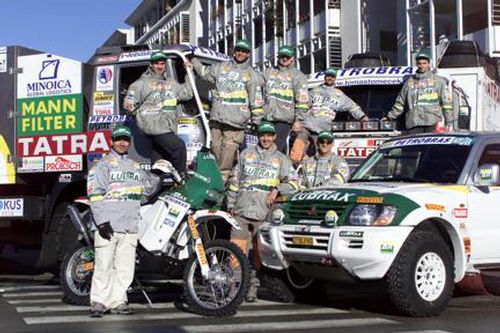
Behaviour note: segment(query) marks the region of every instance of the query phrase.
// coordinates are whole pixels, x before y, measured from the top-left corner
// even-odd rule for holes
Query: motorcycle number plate
[[[292,243],[295,245],[299,245],[312,246],[313,244],[313,239],[312,237],[304,236],[294,236],[292,239]]]

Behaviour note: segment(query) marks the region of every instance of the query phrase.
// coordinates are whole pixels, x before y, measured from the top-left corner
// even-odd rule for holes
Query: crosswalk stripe
[[[57,296],[62,296],[62,291],[45,291],[41,292],[37,292],[19,293],[5,293],[0,296],[2,296],[6,298],[25,297],[44,296],[54,296],[59,295]]]
[[[341,319],[317,320],[275,322],[255,323],[230,324],[214,325],[202,325],[198,326],[192,325],[178,327],[181,331],[194,332],[240,332],[249,331],[272,330],[287,330],[291,329],[295,330],[306,329],[341,328],[380,325],[395,325],[400,323],[391,320],[375,317],[377,318],[363,318]]]
[[[41,324],[69,323],[82,322],[124,321],[157,320],[185,319],[200,318],[200,316],[195,314],[180,312],[174,313],[137,314],[131,316],[111,315],[107,315],[97,320],[86,315],[62,316],[53,316],[25,317],[24,320],[28,325]],[[273,310],[266,309],[260,310],[240,310],[233,318],[259,317],[282,316],[312,315],[325,314],[341,314],[348,313],[348,311],[338,309],[324,308],[311,308],[307,309],[295,309]]]
[[[35,299],[11,300],[7,300],[7,303],[12,305],[25,304],[34,304],[55,303],[59,303],[64,304],[61,300],[60,296],[57,298],[53,298]]]
[[[25,286],[9,287],[0,288],[0,293],[10,292],[12,291],[31,290],[61,290],[60,286],[56,285],[29,285]]]
[[[61,305],[47,305],[29,306],[20,306],[14,307],[18,313],[39,312],[47,312],[70,311],[85,311],[90,308],[87,306],[72,305],[61,302],[61,300],[54,300],[57,302],[48,302],[51,303],[60,303]],[[280,306],[289,305],[291,304],[259,300],[258,302],[252,303],[245,303],[241,306],[243,307],[269,306],[267,305],[275,306]],[[160,303],[153,303],[153,309],[168,309],[175,308],[175,306],[172,302],[166,303]],[[134,309],[145,309],[149,308],[147,304],[131,303],[130,307]],[[8,301],[11,305],[23,304],[21,299],[14,301]],[[35,300],[29,300],[32,301],[37,301]]]

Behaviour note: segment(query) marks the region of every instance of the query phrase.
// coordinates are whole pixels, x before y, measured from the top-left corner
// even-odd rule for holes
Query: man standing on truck
[[[405,118],[406,134],[425,133],[433,132],[440,121],[444,120],[447,130],[451,130],[453,122],[453,110],[451,93],[448,88],[446,79],[437,75],[431,70],[430,57],[425,53],[419,53],[416,57],[417,70],[416,74],[412,75],[404,84],[399,94],[391,111],[380,121],[395,120],[404,113],[405,105],[408,109]]]
[[[276,130],[274,124],[262,121],[257,130],[258,134],[258,145],[249,147],[242,151],[237,164],[233,170],[227,193],[227,207],[240,224],[241,230],[231,229],[231,240],[241,248],[249,257],[251,264],[255,265],[253,258],[254,253],[250,253],[259,226],[266,217],[271,206],[280,192],[293,192],[298,190],[298,184],[293,179],[293,168],[289,158],[277,150],[275,143],[276,137]],[[257,289],[260,284],[254,268],[251,272],[250,287],[245,301],[252,302],[257,301]]]
[[[211,139],[211,149],[215,156],[224,182],[227,182],[235,161],[237,151],[244,138],[244,129],[250,121],[255,124],[259,123],[263,115],[262,103],[263,105],[262,87],[263,81],[261,75],[252,68],[249,62],[249,58],[251,50],[250,43],[245,40],[238,40],[235,45],[233,60],[208,66],[202,64],[196,57],[192,61],[192,65],[197,74],[205,80],[215,84],[215,95],[212,102],[212,107],[210,115]]]
[[[140,207],[142,196],[152,194],[156,189],[159,180],[157,176],[148,174],[140,168],[139,163],[130,160],[127,155],[131,138],[131,130],[127,126],[119,125],[112,130],[111,139],[112,150],[89,171],[87,187],[91,210],[97,229],[94,236],[95,262],[90,295],[90,317],[101,317],[110,310],[119,314],[127,315],[132,313],[127,300],[127,290],[132,282],[134,276],[138,226],[140,219]]]
[[[294,50],[292,46],[281,46],[278,51],[278,66],[274,68],[269,68],[264,71],[265,87],[265,105],[264,107],[266,120],[273,122],[276,128],[276,132],[277,136],[276,143],[278,151],[287,154],[287,141],[290,130],[299,131],[301,128],[299,120],[301,113],[305,113],[308,108],[309,94],[308,96],[307,78],[295,65]]]
[[[329,131],[323,131],[319,133],[317,140],[317,152],[315,156],[310,157],[301,163],[298,170],[301,180],[301,185],[310,188],[320,186],[330,186],[343,184],[348,181],[350,175],[349,166],[345,159],[333,153],[332,148],[334,137],[333,133]]]
[[[323,131],[331,131],[337,112],[349,112],[351,116],[355,119],[363,122],[369,119],[361,109],[362,108],[339,89],[334,87],[337,71],[334,69],[327,69],[324,74],[324,83],[310,91],[309,96],[309,110],[305,113],[298,114],[298,119],[301,123],[295,128],[301,128],[297,135],[297,139],[306,142],[311,135],[315,146],[318,134]]]
[[[193,95],[192,89],[187,81],[183,84],[179,84],[175,79],[168,77],[165,70],[167,57],[163,52],[157,51],[151,55],[149,68],[142,74],[140,78],[131,85],[124,100],[124,108],[136,117],[138,127],[152,140],[153,146],[152,164],[161,158],[170,160],[183,179],[185,177],[187,152],[185,144],[177,134],[177,119],[178,115],[177,106],[179,100],[184,101],[191,99]]]

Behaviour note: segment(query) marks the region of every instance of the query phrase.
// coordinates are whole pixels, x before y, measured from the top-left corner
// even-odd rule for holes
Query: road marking
[[[8,287],[0,288],[0,293],[10,292],[11,291],[30,290],[61,290],[60,286],[54,285],[26,285],[28,286],[14,287]]]
[[[398,322],[376,317],[374,318],[335,319],[325,320],[290,321],[282,322],[250,323],[214,325],[206,325],[194,326],[196,325],[182,326],[177,327],[182,331],[193,332],[240,332],[249,331],[272,330],[290,330],[332,328],[341,328],[378,325],[392,325],[401,324]]]
[[[19,300],[9,300],[6,302],[12,305],[21,304],[25,304],[52,303],[59,303],[64,304],[61,300],[61,298],[48,298],[44,299],[39,299]]]
[[[59,299],[50,299],[48,303],[58,303],[62,305],[52,305],[24,306],[20,306],[14,307],[18,313],[39,312],[47,312],[70,311],[87,311],[89,308],[89,306],[74,305],[64,303]],[[265,301],[262,300],[257,302],[251,303],[244,303],[240,306],[243,308],[247,307],[266,306],[281,306],[292,305],[289,303],[281,303],[277,302]],[[152,310],[157,309],[171,309],[176,308],[172,302],[168,302],[160,303],[153,303],[153,307]],[[132,303],[131,302],[130,307],[134,309],[149,309],[148,304]],[[8,301],[8,303],[12,305],[25,304],[30,304],[26,301],[20,300],[13,301]],[[32,303],[43,303],[36,300],[28,300]]]
[[[24,317],[24,321],[29,325],[40,324],[70,323],[81,322],[92,322],[115,321],[128,321],[151,320],[161,320],[182,319],[201,318],[199,315],[181,312],[177,313],[167,313],[146,314],[136,314],[132,316],[110,315],[106,315],[100,319],[91,318],[87,315],[63,316]],[[264,309],[260,310],[240,310],[233,318],[261,317],[280,316],[314,315],[321,314],[341,314],[348,313],[348,311],[330,308],[310,308],[306,309],[299,309],[269,310]]]
[[[61,296],[63,295],[62,291],[48,291],[44,292],[38,292],[18,293],[5,293],[1,295],[6,298],[23,297],[43,296]]]

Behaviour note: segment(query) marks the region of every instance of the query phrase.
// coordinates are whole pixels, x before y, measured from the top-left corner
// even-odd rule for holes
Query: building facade
[[[253,66],[262,69],[276,64],[278,48],[282,45],[292,45],[296,52],[297,66],[306,74],[319,71],[329,67],[341,68],[351,54],[368,52],[384,54],[394,65],[410,65],[416,52],[427,51],[432,54],[434,60],[438,59],[442,42],[451,39],[462,39],[476,41],[484,53],[492,57],[500,57],[500,0],[143,0],[124,22],[131,26],[128,32],[118,31],[106,42],[113,43],[156,44],[160,45],[187,43],[208,47],[223,53],[232,54],[235,41],[240,38],[248,39],[252,46],[251,62]]]

